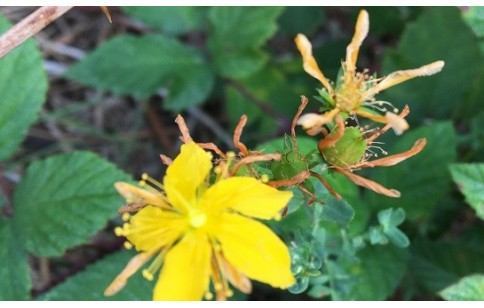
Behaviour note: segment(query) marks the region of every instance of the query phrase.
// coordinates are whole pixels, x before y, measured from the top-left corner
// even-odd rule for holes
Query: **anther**
[[[215,174],[220,174],[222,172],[222,168],[220,166],[216,166],[214,169]]]
[[[128,212],[124,212],[121,217],[124,222],[125,220],[125,222],[129,220],[131,217],[131,216]]]
[[[213,298],[213,294],[211,292],[207,292],[204,294],[204,298],[207,300],[212,300]]]
[[[147,173],[143,173],[141,176],[142,180],[146,181],[149,177]]]
[[[217,291],[219,291],[223,289],[223,285],[220,283],[215,283],[214,285],[214,289]]]
[[[142,276],[149,281],[152,281],[154,279],[153,274],[146,269],[145,268],[142,272]]]
[[[227,151],[227,158],[229,158],[230,159],[235,157],[235,153],[233,151],[229,151],[228,153]]]
[[[282,217],[280,213],[278,213],[274,216],[274,220],[279,221],[280,221]]]
[[[262,183],[268,183],[269,181],[269,176],[266,174],[262,174],[261,179]]]
[[[146,181],[144,180],[140,180],[138,183],[138,184],[140,187],[144,187],[146,185]]]
[[[115,227],[114,232],[116,236],[121,236],[125,233],[124,232],[123,228],[122,228],[118,226],[119,227]]]
[[[124,248],[128,250],[132,249],[133,247],[133,246],[129,241],[125,241],[123,244]]]
[[[233,296],[233,291],[231,289],[227,289],[225,293],[226,296],[229,297]]]

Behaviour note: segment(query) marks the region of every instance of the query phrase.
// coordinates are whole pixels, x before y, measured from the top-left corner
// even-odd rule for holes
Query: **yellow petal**
[[[390,74],[381,81],[375,86],[369,89],[365,95],[365,99],[368,100],[381,91],[398,84],[413,78],[418,77],[424,76],[428,76],[432,75],[441,71],[445,64],[445,61],[437,61],[430,64],[426,65],[416,69],[397,71]]]
[[[151,206],[147,206],[134,215],[132,217],[125,230],[127,239],[133,244],[138,251],[150,251],[155,250],[172,243],[180,237],[182,233],[188,226],[187,221],[178,214],[164,211],[156,207]]]
[[[203,150],[200,146],[193,142],[182,145],[180,154],[176,157],[171,165],[167,169],[166,175],[164,179],[164,187],[168,198],[174,207],[180,210],[188,210],[194,204],[197,193],[197,189],[203,184],[212,167],[211,160],[211,154]]]
[[[208,288],[210,273],[211,251],[211,247],[206,236],[196,236],[193,232],[185,236],[182,240],[167,253],[159,279],[154,290],[154,300],[201,300]]]
[[[303,60],[303,68],[307,73],[320,81],[330,94],[334,92],[332,87],[320,69],[312,53],[312,46],[307,37],[302,34],[298,34],[295,39],[296,45],[302,56]]]
[[[225,213],[218,224],[215,236],[221,244],[223,255],[232,266],[252,279],[266,283],[274,287],[283,288],[287,288],[294,284],[295,280],[290,269],[291,262],[288,249],[284,243],[267,227],[261,223],[237,214]]]
[[[256,179],[249,177],[232,177],[218,182],[207,190],[202,196],[200,201],[202,206],[212,213],[216,215],[221,211],[229,209],[239,212],[245,215],[263,219],[270,219],[277,215],[280,210],[284,208],[292,197],[292,192],[283,192],[264,184]]]
[[[132,185],[124,182],[116,182],[115,185],[116,190],[129,202],[141,202],[139,203],[154,205],[167,208],[170,207],[166,203],[162,197],[161,193],[154,193],[138,187]]]
[[[345,63],[346,71],[350,73],[348,76],[353,78],[353,74],[355,70],[357,58],[358,57],[359,49],[363,41],[366,37],[368,33],[369,29],[369,18],[368,14],[366,10],[362,10],[359,14],[355,28],[355,32],[351,42],[347,47],[346,52],[346,59]]]

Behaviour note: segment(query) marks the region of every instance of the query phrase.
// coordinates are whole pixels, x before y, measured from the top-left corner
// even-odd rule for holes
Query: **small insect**
[[[121,207],[118,211],[120,214],[127,213],[132,213],[137,212],[146,206],[146,204],[139,202],[131,202],[133,203],[128,203]]]

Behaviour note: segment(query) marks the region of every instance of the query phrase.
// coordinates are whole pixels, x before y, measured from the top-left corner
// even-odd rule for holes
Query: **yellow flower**
[[[143,174],[144,190],[125,183],[116,183],[116,189],[130,202],[147,205],[131,217],[128,213],[122,218],[129,221],[114,231],[128,239],[127,246],[133,245],[140,253],[130,261],[124,270],[105,291],[105,295],[113,295],[125,285],[127,279],[152,257],[157,256],[148,268],[142,271],[143,276],[149,280],[153,279],[158,269],[162,267],[154,291],[153,300],[199,300],[203,298],[211,299],[213,295],[208,291],[211,280],[218,299],[224,299],[232,294],[228,282],[247,294],[251,289],[250,278],[269,284],[274,287],[289,288],[295,281],[290,269],[290,257],[287,247],[267,226],[251,218],[264,219],[276,218],[292,197],[292,193],[279,191],[251,177],[239,177],[219,178],[212,186],[207,185],[212,167],[211,155],[192,141],[182,146],[181,152],[168,168],[163,185]]]
[[[369,30],[369,17],[366,11],[362,10],[358,17],[353,38],[346,50],[346,59],[342,63],[343,76],[337,81],[336,89],[324,76],[312,54],[312,46],[308,39],[302,34],[298,34],[295,39],[295,43],[303,58],[303,67],[306,72],[321,82],[323,86],[321,93],[324,100],[330,104],[330,110],[321,115],[315,114],[305,115],[300,118],[299,124],[310,130],[309,133],[315,134],[319,132],[318,128],[325,124],[332,122],[335,116],[340,113],[356,114],[380,123],[391,124],[396,133],[400,134],[409,127],[404,119],[395,115],[396,110],[389,102],[381,101],[375,101],[374,96],[383,90],[410,79],[421,76],[428,76],[440,72],[444,65],[444,61],[437,61],[419,68],[394,72],[383,78],[369,77],[367,70],[356,72],[356,65],[359,49]],[[389,106],[391,111],[387,111]]]

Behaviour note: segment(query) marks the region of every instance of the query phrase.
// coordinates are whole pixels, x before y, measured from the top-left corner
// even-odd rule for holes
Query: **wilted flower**
[[[204,297],[208,299],[213,297],[209,290],[211,280],[218,300],[232,295],[228,282],[245,293],[251,292],[250,278],[281,288],[290,287],[295,281],[290,269],[290,257],[287,247],[269,228],[252,218],[267,219],[277,218],[292,196],[292,192],[282,192],[266,185],[254,178],[234,176],[226,178],[218,176],[213,185],[209,185],[212,166],[211,155],[194,142],[190,142],[182,146],[180,153],[169,166],[163,184],[143,174],[143,189],[124,183],[116,183],[117,190],[130,202],[142,205],[142,209],[132,216],[126,213],[122,216],[128,222],[115,230],[116,234],[128,238],[127,246],[133,245],[140,253],[131,260],[122,272],[105,291],[105,295],[112,295],[124,286],[128,278],[154,256],[154,262],[141,272],[146,279],[152,280],[161,267],[160,274],[154,290],[153,299],[158,300],[199,300]]]
[[[315,134],[319,132],[318,128],[325,124],[332,122],[335,116],[341,113],[355,114],[380,123],[389,123],[397,134],[400,134],[409,127],[405,120],[395,115],[398,110],[388,102],[375,100],[375,95],[388,88],[415,77],[432,75],[442,70],[445,61],[437,61],[416,69],[396,71],[383,78],[378,78],[368,75],[368,71],[356,72],[356,65],[359,49],[369,30],[369,17],[366,11],[362,10],[358,17],[353,38],[346,50],[346,59],[342,63],[342,74],[341,79],[337,80],[335,88],[326,78],[318,66],[312,52],[312,46],[308,39],[302,34],[298,34],[295,41],[303,59],[303,67],[306,72],[321,82],[324,88],[319,92],[326,103],[329,110],[322,114],[313,114],[301,116],[299,124],[303,125],[305,129],[309,129],[309,134]]]

